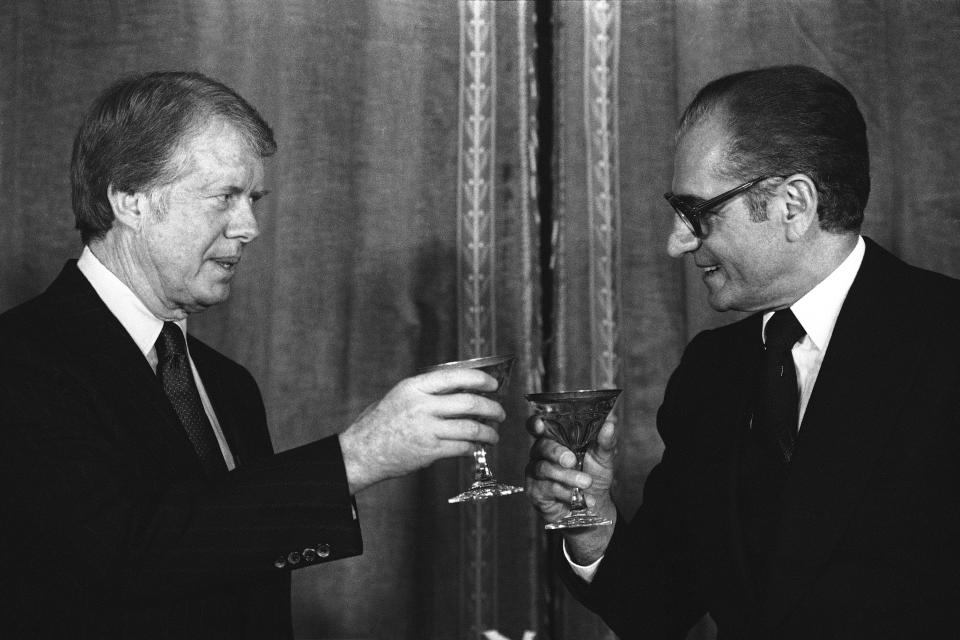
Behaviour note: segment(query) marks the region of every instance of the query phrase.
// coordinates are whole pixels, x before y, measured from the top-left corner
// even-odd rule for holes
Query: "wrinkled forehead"
[[[228,175],[238,182],[246,183],[263,182],[263,159],[250,139],[240,129],[223,119],[215,119],[204,124],[184,136],[177,146],[171,158],[176,175],[181,179],[194,174],[197,178],[214,179],[222,175]]]

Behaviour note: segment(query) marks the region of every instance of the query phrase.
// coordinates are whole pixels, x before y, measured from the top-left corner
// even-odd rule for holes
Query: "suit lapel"
[[[750,569],[744,545],[743,522],[740,516],[740,467],[745,438],[751,426],[756,372],[763,343],[761,337],[761,316],[757,314],[744,323],[745,330],[740,336],[739,344],[735,347],[737,355],[736,365],[729,378],[736,387],[729,392],[737,399],[730,414],[724,417],[728,435],[726,439],[729,449],[724,457],[726,461],[724,491],[726,503],[725,513],[730,552],[737,581],[748,595],[749,609],[754,609],[759,597]]]
[[[766,611],[768,624],[774,625],[787,614],[809,588],[841,536],[852,511],[857,504],[905,398],[898,392],[916,373],[925,336],[909,326],[910,310],[893,308],[889,296],[898,267],[894,259],[870,242],[860,270],[844,303],[808,406],[784,495],[778,545],[772,563]]]
[[[734,386],[730,391],[731,397],[737,398],[730,414],[724,418],[729,426],[727,464],[725,471],[725,491],[727,503],[726,515],[730,552],[737,581],[748,595],[749,601],[748,609],[754,609],[759,598],[749,565],[744,544],[743,524],[740,513],[740,468],[745,438],[751,426],[756,375],[762,350],[761,327],[762,315],[758,314],[743,322],[743,329],[734,346],[736,366],[729,377]]]
[[[121,324],[110,312],[89,283],[76,267],[76,261],[70,261],[45,294],[54,311],[55,334],[82,365],[86,373],[86,382],[105,397],[114,397],[128,406],[135,406],[139,424],[158,431],[177,453],[178,459],[199,462],[188,438],[171,407],[151,367]]]
[[[760,315],[723,329],[719,350],[712,354],[713,367],[706,365],[698,378],[703,385],[696,391],[707,394],[700,397],[700,405],[711,409],[700,412],[696,447],[703,452],[703,460],[696,472],[704,481],[702,486],[704,515],[697,521],[703,524],[698,528],[707,547],[720,546],[711,556],[717,565],[712,573],[717,581],[714,591],[730,601],[731,605],[748,611],[756,609],[757,595],[746,559],[739,505],[739,471],[742,441],[749,422],[757,357],[762,344],[760,337]],[[730,588],[740,584],[740,589]]]
[[[234,393],[225,381],[209,352],[207,347],[189,335],[191,357],[194,361],[206,392],[237,467],[252,459],[250,448],[241,426],[245,424],[243,416],[238,413],[238,405]]]

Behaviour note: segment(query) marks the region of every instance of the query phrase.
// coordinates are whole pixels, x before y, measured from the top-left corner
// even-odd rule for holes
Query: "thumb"
[[[545,429],[541,417],[537,414],[532,414],[525,420],[525,426],[529,434],[538,438],[544,433]]]
[[[617,444],[617,431],[614,422],[606,421],[598,435],[593,453],[594,457],[599,464],[606,466],[612,466],[616,452]]]

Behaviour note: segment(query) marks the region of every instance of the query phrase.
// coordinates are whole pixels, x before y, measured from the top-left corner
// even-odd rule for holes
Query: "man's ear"
[[[135,231],[139,229],[142,221],[147,212],[148,204],[148,197],[141,192],[133,192],[119,191],[111,183],[107,190],[108,199],[111,205],[116,223]]]
[[[800,240],[812,228],[817,228],[819,224],[817,212],[818,206],[818,196],[815,184],[811,178],[804,174],[795,174],[786,178],[780,187],[785,208],[782,213],[788,241],[794,242]]]

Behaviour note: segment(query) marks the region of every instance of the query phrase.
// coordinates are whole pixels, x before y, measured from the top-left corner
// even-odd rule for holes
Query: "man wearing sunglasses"
[[[958,628],[953,611],[960,596],[960,343],[960,281],[909,266],[859,234],[870,185],[865,123],[852,95],[838,82],[813,69],[795,66],[760,69],[719,78],[702,89],[681,117],[671,193],[665,194],[677,217],[667,245],[671,257],[689,257],[700,269],[712,308],[752,312],[745,320],[695,336],[670,380],[657,420],[666,451],[646,482],[642,507],[629,522],[617,509],[609,490],[614,474],[615,428],[608,423],[579,474],[568,449],[543,437],[535,442],[527,472],[530,500],[548,522],[566,514],[572,485],[586,489],[588,503],[616,525],[566,531],[559,566],[571,591],[623,638],[681,638],[705,614],[711,614],[722,638],[925,638]]]

